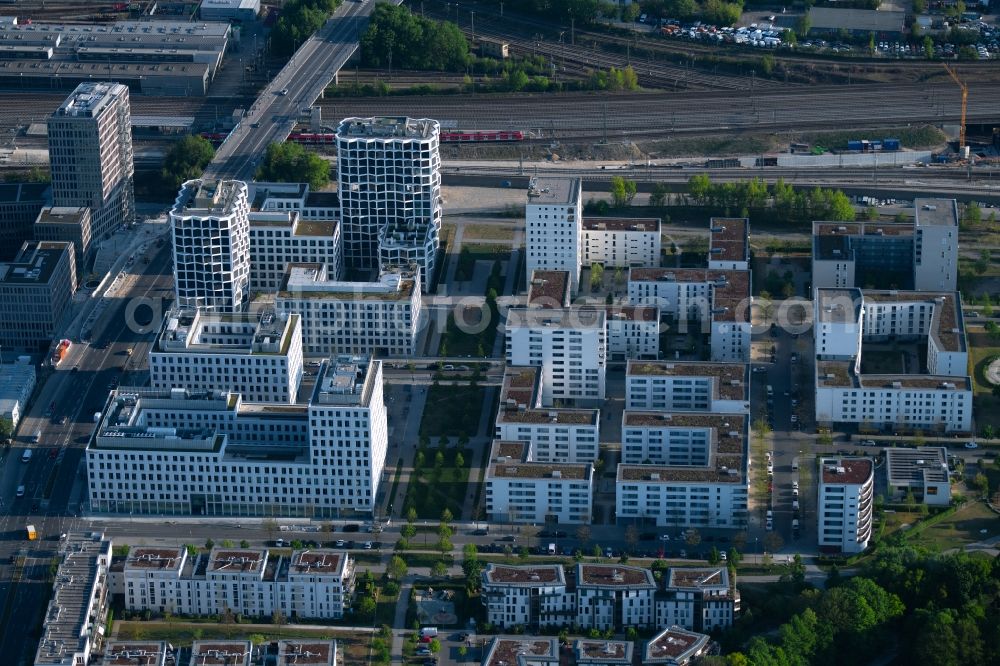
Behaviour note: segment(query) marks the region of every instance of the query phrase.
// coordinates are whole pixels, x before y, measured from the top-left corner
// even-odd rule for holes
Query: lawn
[[[937,552],[984,540],[1000,534],[1000,518],[982,503],[977,501],[971,501],[959,508],[955,513],[915,534],[909,540],[911,544],[925,547],[932,551]],[[981,533],[985,529],[987,533]]]
[[[464,229],[463,236],[463,240],[467,239],[472,240],[487,240],[510,241],[514,240],[515,231],[512,226],[504,226],[489,224],[467,224]]]
[[[970,350],[972,359],[974,386],[974,391],[977,395],[984,394],[991,394],[992,390],[992,386],[987,382],[985,373],[991,359],[1000,356],[1000,347],[990,347],[972,346]],[[976,416],[981,418],[982,412],[977,412]]]
[[[449,315],[446,331],[442,337],[439,349],[439,355],[443,357],[475,357],[482,358],[489,357],[492,353],[496,337],[497,327],[500,322],[500,316],[498,310],[491,305],[489,308],[463,307],[459,313],[459,319],[469,332],[462,331],[456,322],[456,315]]]
[[[867,374],[901,374],[904,372],[902,351],[878,350],[865,351],[862,355],[862,373]]]
[[[459,281],[466,281],[472,278],[476,260],[499,261],[503,263],[509,262],[512,248],[508,245],[469,243],[463,243],[459,255],[459,262],[456,270],[455,279]]]
[[[407,493],[404,502],[404,514],[411,507],[415,509],[418,517],[425,519],[439,519],[446,507],[456,519],[462,517],[468,483],[468,465],[472,458],[472,448],[459,451],[453,449],[445,451],[443,464],[435,464],[436,451],[429,449],[423,452],[424,464],[416,469],[407,486]],[[458,452],[464,457],[464,465],[458,468],[455,463]],[[427,538],[429,546],[436,542],[436,534]],[[413,541],[422,543],[422,538],[418,537]]]
[[[481,387],[442,385],[433,384],[429,389],[421,422],[419,434],[434,439],[441,436],[458,437],[465,436],[471,438],[477,434],[483,403],[485,389]]]

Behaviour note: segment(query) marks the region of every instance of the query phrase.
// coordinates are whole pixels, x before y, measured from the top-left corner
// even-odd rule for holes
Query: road
[[[268,145],[285,140],[304,110],[312,106],[349,58],[357,51],[359,40],[375,4],[374,0],[366,0],[362,2],[350,1],[344,2],[322,28],[302,44],[285,66],[264,89],[248,111],[246,117],[219,148],[203,177],[250,180]],[[402,0],[393,0],[397,5]]]
[[[37,400],[25,418],[13,446],[5,452],[0,479],[0,603],[4,603],[5,621],[0,629],[0,650],[6,664],[15,664],[34,655],[44,606],[50,590],[49,565],[56,553],[60,533],[90,528],[76,516],[83,485],[81,458],[93,425],[92,415],[105,405],[109,386],[118,382],[131,383],[130,374],[143,382],[145,358],[152,334],[127,323],[128,304],[135,296],[168,302],[172,297],[170,270],[170,247],[166,244],[148,248],[149,265],[138,261],[133,265],[143,272],[132,275],[131,298],[118,298],[111,306],[111,322],[90,346],[79,342],[46,380]],[[139,325],[151,322],[154,313],[139,307],[133,318]],[[19,583],[12,582],[16,566],[11,556],[25,556]],[[24,529],[27,524],[36,525],[38,541],[27,542]],[[30,461],[23,464],[20,459],[25,449],[33,451]],[[18,485],[24,485],[27,493],[21,499],[14,496]],[[38,443],[32,441],[38,432]]]

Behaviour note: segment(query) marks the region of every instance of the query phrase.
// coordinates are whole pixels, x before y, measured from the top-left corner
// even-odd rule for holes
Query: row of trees
[[[379,3],[374,10],[368,28],[360,40],[362,56],[367,66],[422,70],[461,71],[465,69],[469,53],[468,42],[454,23],[429,20],[415,15],[405,7]]]
[[[334,10],[341,4],[341,0],[290,0],[283,5],[280,17],[271,33],[270,37],[272,52],[277,55],[290,55],[307,39],[324,24]]]
[[[268,146],[264,159],[254,176],[258,180],[278,182],[307,182],[313,190],[318,190],[328,184],[330,179],[330,164],[320,156],[295,143],[287,142],[283,143],[273,143]]]
[[[688,193],[693,200],[701,205],[742,211],[752,209],[771,209],[781,218],[797,222],[816,220],[843,221],[855,221],[855,210],[848,197],[841,190],[818,188],[801,192],[779,178],[771,187],[761,179],[755,178],[745,181],[715,183],[705,174],[697,174],[688,180]]]

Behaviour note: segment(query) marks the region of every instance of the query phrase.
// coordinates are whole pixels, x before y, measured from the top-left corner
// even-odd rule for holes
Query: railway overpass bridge
[[[205,170],[203,177],[250,180],[269,143],[284,141],[292,130],[303,109],[312,106],[344,65],[358,50],[360,37],[366,27],[376,0],[346,0],[322,27],[301,45],[285,66],[262,91],[241,122],[218,149],[213,160]],[[403,0],[389,0],[398,5]]]

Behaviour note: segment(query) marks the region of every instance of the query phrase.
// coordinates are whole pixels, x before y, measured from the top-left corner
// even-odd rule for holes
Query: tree
[[[518,557],[522,562],[527,560],[530,554],[528,548],[525,546],[521,546],[518,550]]]
[[[398,556],[393,556],[387,565],[386,569],[386,573],[390,578],[394,578],[398,580],[404,579],[408,572],[408,568],[404,559]]]
[[[690,528],[687,532],[685,537],[685,541],[687,545],[692,547],[696,547],[700,544],[702,539],[699,531],[694,528]]]
[[[797,36],[806,37],[811,29],[811,23],[808,12],[807,12],[798,18],[794,30]]]
[[[380,4],[374,8],[366,32],[361,36],[360,45],[362,58],[367,66],[418,70],[465,71],[469,53],[468,43],[455,23],[434,21],[412,14],[407,8]]]
[[[161,175],[166,187],[172,190],[178,190],[183,182],[200,177],[205,167],[211,162],[215,152],[210,141],[196,135],[188,135],[172,145],[164,158]]]
[[[666,204],[668,189],[666,185],[658,182],[653,185],[649,200],[649,205],[652,207],[664,207]],[[674,244],[672,247],[677,248]]]
[[[358,603],[357,610],[358,614],[363,618],[369,620],[373,618],[377,607],[376,600],[372,597],[367,595],[362,597]]]
[[[709,552],[708,556],[708,560],[709,564],[716,565],[721,561],[721,556],[717,547],[713,546]]]
[[[446,576],[448,572],[448,566],[443,560],[437,560],[432,566],[431,571],[431,575],[435,577],[441,578]]]
[[[240,548],[246,549],[250,547],[249,541],[248,540],[244,539],[240,541]]]
[[[433,638],[429,644],[429,648],[432,653],[436,653],[440,652],[441,646],[440,642],[437,638]]]
[[[983,473],[979,471],[973,479],[972,483],[973,487],[977,490],[980,496],[984,498],[988,496],[989,490],[989,481],[987,476]]]
[[[601,286],[603,282],[604,269],[602,264],[596,263],[591,264],[590,283],[592,291],[598,290]]]
[[[459,469],[464,468],[466,460],[460,451],[456,453],[455,460],[455,467]]]
[[[712,186],[711,182],[707,174],[697,174],[690,177],[688,183],[688,191],[694,200],[700,204],[706,203]]]
[[[264,159],[255,176],[257,180],[280,182],[307,182],[312,190],[320,190],[330,182],[330,164],[318,155],[307,150],[302,145],[295,143],[273,143],[268,146]]]
[[[611,179],[610,190],[613,206],[617,208],[620,208],[625,206],[627,202],[627,192],[625,179],[620,176],[613,176]]]
[[[13,429],[12,419],[10,417],[0,416],[0,439],[9,440],[11,437]]]
[[[637,193],[637,183],[633,180],[625,180],[624,184],[625,196],[625,205],[631,205],[632,202]]]
[[[441,512],[441,523],[445,525],[453,521],[454,517],[450,509],[446,508]]]
[[[215,544],[215,542],[210,538],[208,538],[205,543],[205,550],[211,551]]]

